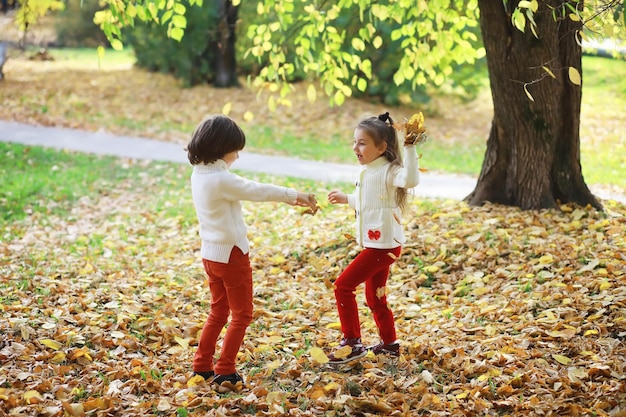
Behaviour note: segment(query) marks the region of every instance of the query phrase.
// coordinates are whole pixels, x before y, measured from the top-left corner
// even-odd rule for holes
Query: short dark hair
[[[242,129],[233,120],[226,116],[222,115],[214,115],[206,118],[198,124],[192,135],[190,142],[185,149],[187,151],[189,161],[192,165],[212,163],[231,152],[242,150],[245,145],[245,135]]]

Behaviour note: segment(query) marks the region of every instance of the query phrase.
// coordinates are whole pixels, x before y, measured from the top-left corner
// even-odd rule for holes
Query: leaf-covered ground
[[[317,363],[310,352],[314,346],[329,352],[341,337],[331,283],[358,250],[346,235],[354,232],[350,210],[325,204],[326,185],[262,178],[316,192],[323,208],[316,216],[302,215],[301,209],[270,203],[244,205],[251,238],[255,288],[255,316],[241,352],[239,366],[247,386],[241,393],[217,393],[211,385],[189,377],[198,335],[208,312],[209,296],[199,258],[199,240],[188,188],[189,167],[142,163],[143,176],[112,185],[109,192],[80,200],[66,216],[33,213],[26,221],[13,223],[3,230],[0,245],[0,311],[0,414],[27,416],[201,416],[205,415],[310,416],[422,415],[445,416],[626,416],[626,206],[606,201],[606,213],[568,205],[553,211],[525,212],[500,206],[468,207],[455,201],[415,200],[405,218],[409,241],[393,269],[388,289],[404,354],[398,359],[368,356],[359,362],[335,368]],[[377,342],[375,327],[359,291],[364,342]],[[122,161],[110,169],[137,168],[137,162]]]

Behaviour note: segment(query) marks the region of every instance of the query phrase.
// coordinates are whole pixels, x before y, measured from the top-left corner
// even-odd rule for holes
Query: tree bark
[[[217,39],[214,45],[214,64],[213,62],[214,76],[213,85],[216,87],[226,87],[239,86],[237,74],[237,70],[235,50],[236,34],[236,25],[238,14],[238,6],[233,6],[231,1],[227,0],[219,0],[219,14],[217,30]]]
[[[540,1],[534,16],[538,38],[527,27],[524,34],[512,25],[511,14],[519,1],[509,1],[505,9],[502,0],[478,0],[480,11],[480,24],[486,53],[494,110],[494,114],[482,168],[476,187],[466,200],[471,206],[490,202],[514,206],[524,209],[554,208],[563,203],[574,203],[584,206],[590,205],[601,210],[602,206],[589,190],[584,180],[580,163],[580,138],[579,134],[582,87],[571,82],[568,75],[568,67],[574,67],[582,75],[582,49],[576,40],[577,32],[582,29],[582,24],[569,18],[569,12],[560,0]],[[570,2],[573,7],[582,7],[582,3]],[[555,20],[550,7],[557,11]],[[555,78],[543,67],[548,68]]]

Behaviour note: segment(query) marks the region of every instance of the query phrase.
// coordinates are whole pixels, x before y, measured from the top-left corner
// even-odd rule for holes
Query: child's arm
[[[420,180],[419,171],[419,165],[415,145],[404,145],[404,164],[403,168],[397,170],[393,179],[393,185],[400,188],[412,188],[418,185]]]
[[[222,180],[220,188],[222,197],[228,200],[235,201],[254,201],[258,202],[271,201],[283,202],[291,205],[304,206],[315,209],[316,205],[315,197],[311,194],[303,193],[291,188],[249,180],[232,173],[226,173]]]

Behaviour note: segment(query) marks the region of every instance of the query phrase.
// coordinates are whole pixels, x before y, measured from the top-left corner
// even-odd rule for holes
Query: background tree
[[[19,43],[20,48],[24,48],[26,44],[26,40],[30,29],[37,21],[51,11],[56,11],[63,10],[65,6],[64,2],[59,0],[21,0],[15,15],[15,21],[22,35],[20,38]]]
[[[102,26],[107,36],[117,38],[112,45],[120,49],[121,27],[125,27],[124,31],[125,39],[134,49],[138,65],[149,70],[170,73],[182,80],[185,85],[189,86],[201,83],[210,83],[217,87],[230,87],[239,85],[235,50],[236,38],[236,25],[239,6],[228,0],[204,0],[203,2],[183,0],[177,3],[160,4],[150,3],[145,5],[116,3],[121,9],[111,8],[96,14],[96,19]]]
[[[379,28],[391,24],[402,23],[391,35],[391,42],[400,39],[405,56],[394,77],[395,84],[410,83],[414,86],[426,83],[441,85],[450,73],[453,62],[472,62],[483,54],[466,36],[468,30],[479,20],[488,65],[494,109],[494,116],[482,170],[475,189],[466,199],[471,204],[478,205],[488,201],[532,209],[548,208],[569,202],[601,208],[601,204],[590,192],[581,174],[579,129],[581,100],[581,43],[585,20],[601,19],[609,11],[617,11],[623,17],[623,1],[589,2],[586,9],[581,1],[509,1],[495,0],[445,1],[439,0],[411,2],[400,0],[382,3],[359,1],[362,30],[350,41],[357,51],[365,44],[381,45],[390,40],[381,38]],[[347,54],[341,48],[340,34],[334,34],[333,17],[341,8],[353,2],[340,1],[325,8],[310,5],[308,14],[297,22],[288,14],[281,15],[281,31],[288,34],[292,28],[297,28],[294,37],[301,40],[298,66],[303,66],[319,76],[322,86],[334,102],[340,104],[353,89],[364,89],[371,78],[370,61],[366,56]],[[283,61],[280,46],[263,52],[272,56],[272,66],[260,74],[267,80],[282,82],[290,67]],[[330,37],[323,52],[307,48],[308,39],[315,36]],[[346,78],[345,66],[362,67],[362,77]],[[265,2],[265,11],[280,10],[287,1]],[[257,33],[267,29],[259,27]]]

